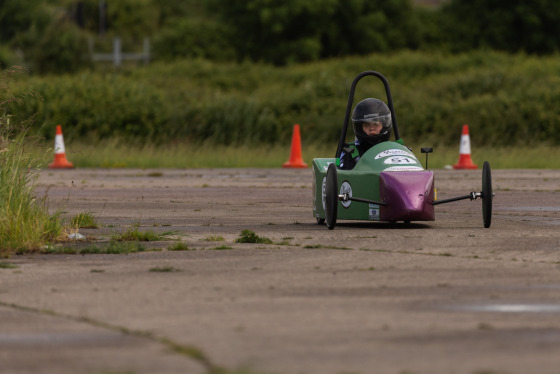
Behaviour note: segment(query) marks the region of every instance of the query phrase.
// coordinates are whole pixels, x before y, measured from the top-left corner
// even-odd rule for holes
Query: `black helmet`
[[[352,119],[354,132],[360,144],[370,147],[379,143],[389,140],[392,129],[391,113],[388,107],[383,101],[372,98],[368,98],[358,103],[354,109],[352,115]],[[377,135],[366,135],[362,128],[363,123],[381,123],[382,127],[381,132]]]

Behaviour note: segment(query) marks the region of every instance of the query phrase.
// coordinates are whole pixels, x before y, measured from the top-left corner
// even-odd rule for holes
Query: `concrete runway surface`
[[[493,170],[494,210],[491,228],[483,228],[480,201],[463,201],[437,206],[435,222],[398,224],[340,221],[332,232],[317,224],[312,216],[311,170],[278,169],[127,170],[83,169],[41,171],[38,182],[37,195],[47,197],[50,211],[60,211],[65,219],[88,211],[98,220],[99,229],[79,229],[88,242],[64,242],[63,246],[105,245],[113,235],[135,228],[156,233],[173,232],[172,238],[183,241],[191,250],[168,251],[175,241],[146,242],[146,248],[161,250],[124,255],[24,255],[0,260],[16,267],[0,269],[0,373],[219,373],[308,373],[467,374],[560,373],[560,170]],[[434,170],[439,199],[466,194],[482,187],[480,170]],[[247,229],[272,240],[273,244],[235,243],[242,231]]]

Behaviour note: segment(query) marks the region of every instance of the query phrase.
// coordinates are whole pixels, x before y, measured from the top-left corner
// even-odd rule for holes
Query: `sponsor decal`
[[[409,157],[397,156],[392,156],[384,160],[384,164],[388,164],[407,165],[411,165],[418,164],[416,160]]]
[[[398,149],[390,149],[382,152],[376,155],[375,159],[377,159],[392,156],[406,156],[415,158],[415,156],[411,153],[404,150]]]
[[[393,166],[385,169],[383,170],[386,171],[420,171],[425,170],[421,167],[417,166]]]
[[[340,190],[340,194],[348,194],[350,198],[351,196],[352,198],[352,190],[351,185],[347,182],[349,181],[344,181],[341,185]],[[349,200],[347,201],[341,201],[341,203],[344,208],[348,208],[351,204],[351,201]]]
[[[375,204],[369,204],[368,208],[369,212],[369,219],[372,220],[379,220],[380,218],[379,205]]]

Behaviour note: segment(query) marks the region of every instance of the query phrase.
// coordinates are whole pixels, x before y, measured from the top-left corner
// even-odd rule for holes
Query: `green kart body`
[[[381,212],[390,208],[372,202],[381,202],[386,196],[381,196],[380,177],[383,173],[410,173],[406,176],[417,177],[419,173],[428,174],[426,178],[430,181],[433,191],[433,175],[431,171],[425,171],[416,156],[405,146],[397,142],[388,141],[376,145],[368,150],[360,159],[352,170],[337,170],[337,191],[341,194],[349,194],[349,196],[355,196],[372,201],[367,203],[349,201],[338,201],[339,206],[337,218],[344,220],[359,220],[378,221],[387,216]],[[325,206],[326,202],[326,183],[327,171],[330,164],[336,164],[337,158],[315,158],[312,165],[313,171],[313,215],[319,222],[326,218]],[[406,221],[410,221],[411,216],[403,215],[400,220]],[[433,208],[432,214],[428,216],[428,220],[433,220]],[[427,197],[434,199],[430,190]],[[399,220],[394,217],[391,221]]]

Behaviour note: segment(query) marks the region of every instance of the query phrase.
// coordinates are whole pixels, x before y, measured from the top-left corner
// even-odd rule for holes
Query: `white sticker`
[[[349,197],[352,197],[352,189],[350,184],[346,181],[344,181],[341,185],[340,190],[340,194],[348,194]],[[348,201],[341,201],[341,203],[343,206],[343,207],[347,208],[350,206],[351,202],[351,200],[346,200]]]
[[[379,205],[375,204],[369,204],[369,208],[368,206],[369,212],[369,219],[372,220],[379,220],[380,218]]]
[[[390,149],[382,152],[377,155],[376,155],[375,159],[377,159],[392,156],[406,156],[415,157],[413,154],[404,150],[398,149]]]
[[[415,166],[394,166],[384,169],[384,171],[420,171],[425,170],[421,167]]]
[[[326,177],[324,177],[322,183],[322,200],[323,210],[327,209],[326,208]]]
[[[384,160],[384,164],[389,164],[406,165],[417,164],[417,160],[408,157],[398,156],[393,156]]]

